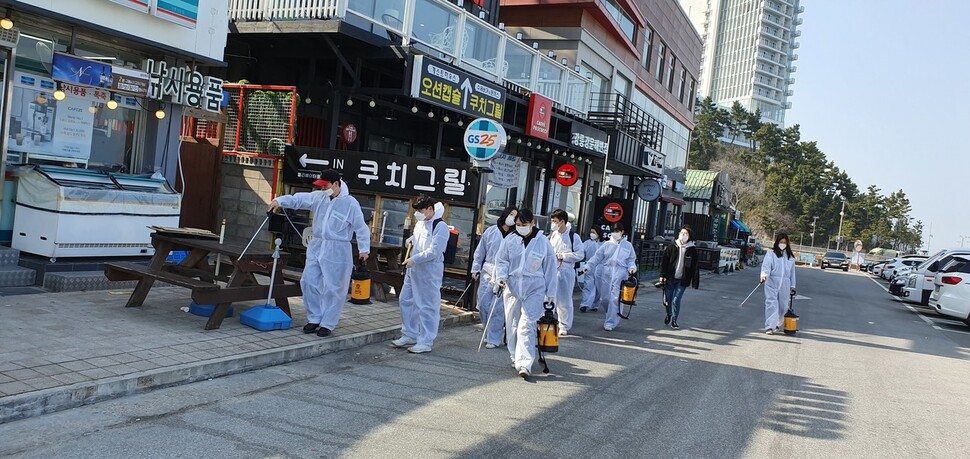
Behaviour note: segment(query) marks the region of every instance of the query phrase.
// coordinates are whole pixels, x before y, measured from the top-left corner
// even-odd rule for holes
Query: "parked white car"
[[[916,267],[908,274],[906,283],[902,290],[902,297],[907,301],[927,306],[929,301],[930,296],[934,289],[934,280],[937,272],[941,266],[949,262],[954,256],[961,255],[970,256],[970,249],[961,249],[945,249],[941,250]]]
[[[961,320],[970,326],[970,256],[964,255],[957,255],[944,265],[936,275],[934,281],[934,290],[930,297],[929,306],[942,315]]]
[[[903,258],[898,262],[893,264],[891,268],[887,269],[888,272],[886,278],[891,281],[905,272],[906,273],[910,272],[913,267],[917,266],[926,260],[929,257],[923,256],[912,256],[914,257]]]
[[[891,277],[895,275],[897,270],[904,266],[910,266],[917,265],[928,258],[926,256],[916,255],[909,255],[907,256],[895,258],[886,263],[880,273],[880,277],[884,279],[891,279]]]

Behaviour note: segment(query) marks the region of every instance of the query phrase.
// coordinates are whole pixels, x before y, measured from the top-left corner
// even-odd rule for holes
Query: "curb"
[[[150,391],[155,389],[190,383],[202,380],[232,375],[311,358],[327,354],[390,340],[398,336],[401,326],[393,326],[353,334],[319,342],[292,345],[190,364],[182,364],[160,369],[26,393],[0,399],[0,424],[91,404],[106,400]],[[472,312],[463,312],[442,319],[441,325],[446,326],[470,323],[474,320]]]

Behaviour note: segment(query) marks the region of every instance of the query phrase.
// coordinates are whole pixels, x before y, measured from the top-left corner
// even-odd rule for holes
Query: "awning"
[[[739,230],[745,233],[751,234],[750,228],[745,225],[741,220],[732,219],[730,223],[732,229]]]
[[[661,201],[662,201],[673,204],[678,206],[682,206],[686,204],[686,201],[682,200],[675,197],[668,197],[665,196],[661,197]]]

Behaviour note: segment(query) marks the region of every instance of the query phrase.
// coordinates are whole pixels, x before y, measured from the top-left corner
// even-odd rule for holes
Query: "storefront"
[[[201,113],[218,113],[223,104],[222,79],[212,76],[213,67],[220,66],[226,30],[226,15],[198,15],[199,7],[226,7],[226,0],[202,0],[193,11],[179,9],[181,20],[173,22],[164,7],[143,11],[107,1],[94,7],[59,1],[57,11],[47,9],[44,1],[0,2],[14,26],[0,33],[8,41],[0,46],[9,46],[2,75],[4,120],[3,153],[8,182],[4,190],[4,204],[0,238],[8,241],[16,216],[13,205],[17,188],[10,172],[22,164],[56,166],[91,173],[129,174],[159,179],[176,188],[180,121],[189,108]],[[212,41],[203,47],[196,41],[203,36]],[[150,247],[146,229],[144,244]]]

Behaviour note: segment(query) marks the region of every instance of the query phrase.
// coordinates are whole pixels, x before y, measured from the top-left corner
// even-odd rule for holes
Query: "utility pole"
[[[818,217],[812,217],[812,247],[814,250],[815,246],[815,222],[819,221],[818,220]]]
[[[840,213],[840,222],[837,240],[837,245],[836,250],[839,250],[839,246],[841,245],[842,239],[842,228],[844,219],[846,199],[845,196],[841,196],[842,202],[842,209]]]

